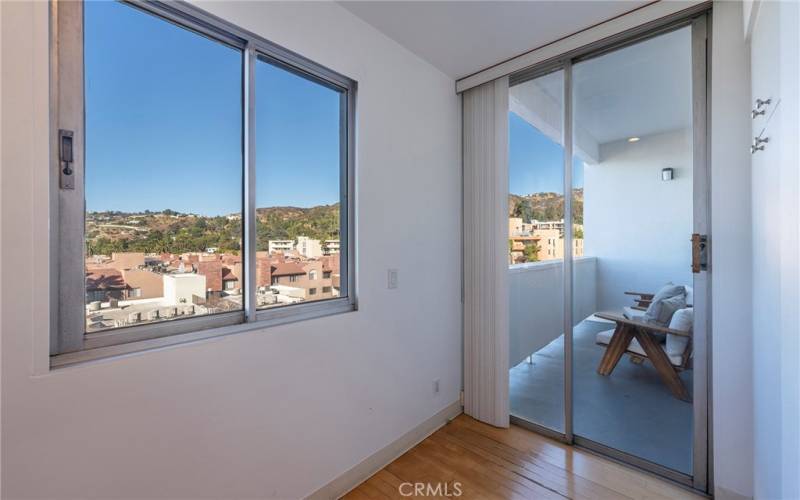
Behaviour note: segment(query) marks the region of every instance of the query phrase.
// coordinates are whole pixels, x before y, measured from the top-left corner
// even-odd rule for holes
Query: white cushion
[[[675,312],[669,325],[670,329],[688,332],[692,331],[693,321],[693,309],[688,307]],[[682,355],[686,348],[689,338],[677,335],[667,334],[665,346],[666,352],[670,355]]]
[[[645,313],[645,311],[626,306],[622,309],[624,309],[624,316],[629,319],[643,320],[642,319]]]
[[[596,336],[596,342],[600,344],[608,345],[615,330],[612,329],[599,332]],[[641,347],[637,339],[633,338],[629,344],[627,350],[636,354],[647,357],[646,353]],[[682,365],[683,359],[681,354],[675,355],[670,355],[666,350],[666,344],[660,344],[661,348],[664,349],[671,364],[678,366]]]
[[[686,307],[686,296],[685,287],[680,285],[675,285],[669,282],[658,290],[653,297],[645,312],[644,321],[648,323],[654,323],[663,326],[668,325],[674,312],[679,309]]]

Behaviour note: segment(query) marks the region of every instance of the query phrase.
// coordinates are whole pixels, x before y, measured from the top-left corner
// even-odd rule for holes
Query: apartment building
[[[523,222],[522,218],[510,217],[508,221],[509,227],[509,263],[514,264],[536,261],[543,261],[555,259],[563,259],[564,253],[564,221],[544,221],[532,220],[528,223]],[[583,255],[583,225],[574,223],[575,233],[572,238],[573,256],[578,257]]]
[[[322,253],[327,256],[340,253],[341,249],[340,240],[325,240],[322,244]]]
[[[292,252],[295,248],[295,244],[294,240],[269,240],[268,245],[268,254],[284,253],[288,253]]]
[[[312,239],[305,236],[298,236],[295,247],[298,253],[304,257],[309,258],[317,258],[323,255],[323,247],[319,240]]]

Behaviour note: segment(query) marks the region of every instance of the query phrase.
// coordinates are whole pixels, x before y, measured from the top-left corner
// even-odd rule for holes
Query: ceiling
[[[364,0],[338,2],[345,8],[454,79],[459,79],[498,63],[635,9],[652,2],[637,0],[609,0],[477,1],[452,0],[448,1],[428,1]]]
[[[690,28],[686,27],[577,63],[573,67],[573,123],[577,153],[592,164],[600,159],[600,145],[635,136],[641,137],[668,131],[689,129],[692,122],[691,82],[692,78]],[[558,71],[514,86],[510,90],[510,109],[555,142],[560,142],[562,122],[562,74]]]
[[[686,27],[574,65],[573,69],[575,122],[580,122],[599,145],[632,136],[644,136],[661,132],[689,128],[692,122],[691,84],[692,80],[691,51],[691,30]]]

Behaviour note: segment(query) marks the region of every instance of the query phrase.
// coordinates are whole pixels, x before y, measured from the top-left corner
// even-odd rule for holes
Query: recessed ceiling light
[[[638,137],[634,137],[636,136],[628,138],[628,142],[632,143],[635,142],[639,141],[641,139]]]

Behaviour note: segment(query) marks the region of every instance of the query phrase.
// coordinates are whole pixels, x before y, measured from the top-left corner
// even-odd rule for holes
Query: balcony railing
[[[563,334],[564,328],[563,259],[550,260],[513,265],[509,267],[510,335],[509,368],[517,365],[530,354],[542,348]],[[592,256],[574,257],[574,271],[573,282],[581,284],[577,287],[573,287],[573,324],[578,323],[596,311],[596,274],[597,258]]]

